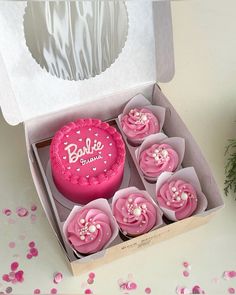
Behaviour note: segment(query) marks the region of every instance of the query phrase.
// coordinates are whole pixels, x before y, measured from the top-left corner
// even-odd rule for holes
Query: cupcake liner
[[[137,94],[139,95],[134,96],[126,105],[122,113],[118,117],[119,123],[121,127],[121,120],[124,115],[128,114],[130,110],[136,108],[140,108],[144,107],[150,110],[155,116],[158,119],[160,127],[160,133],[162,129],[164,124],[165,116],[165,108],[159,106],[153,105],[141,94]],[[146,137],[145,137],[141,139],[132,139],[125,135],[129,141],[130,142],[135,145],[139,145],[143,142]]]
[[[150,196],[148,192],[143,190],[139,190],[138,188],[134,187],[129,187],[120,190],[115,193],[113,197],[111,207],[113,213],[115,202],[116,204],[117,199],[124,197],[122,196],[127,196],[128,194],[137,193],[142,193],[144,197],[152,203],[156,209],[157,217],[155,225],[149,232],[158,228],[163,225],[163,221],[162,219],[163,213],[158,206],[151,196]],[[117,224],[123,236],[125,236],[126,239],[129,239],[134,238],[130,236],[125,234],[119,226],[118,222]]]
[[[202,191],[200,183],[197,175],[194,168],[192,167],[187,167],[189,168],[184,168],[174,173],[170,172],[163,172],[159,177],[157,180],[156,185],[156,196],[157,196],[160,189],[165,182],[169,182],[173,180],[181,179],[191,184],[195,189],[197,194],[198,200],[196,209],[191,216],[197,215],[205,211],[207,207],[208,202],[206,197]],[[160,206],[160,207],[164,214],[167,218],[173,221],[179,221],[176,217],[175,211],[168,209],[164,207]],[[157,203],[159,202],[156,199]]]
[[[179,137],[167,137],[165,134],[161,133],[156,133],[158,134],[153,134],[148,136],[143,142],[139,148],[135,151],[135,155],[139,166],[139,164],[140,156],[143,151],[148,148],[154,144],[160,144],[165,143],[163,144],[168,144],[173,147],[173,149],[177,152],[179,159],[179,163],[177,167],[174,172],[179,170],[184,157],[185,149],[185,141],[183,138]],[[142,171],[141,171],[145,179],[149,180],[150,181],[156,181],[159,176],[155,177],[146,176]]]
[[[109,218],[112,231],[112,235],[110,239],[100,251],[101,251],[107,248],[117,236],[119,231],[119,228],[117,223],[113,215],[109,204],[107,200],[105,199],[100,198],[93,201],[83,206],[74,206],[72,210],[64,223],[62,228],[65,239],[68,244],[76,254],[79,257],[83,257],[87,255],[92,255],[90,254],[82,254],[77,251],[73,247],[70,243],[67,237],[67,233],[66,229],[67,229],[69,223],[79,211],[86,208],[87,209],[98,209],[104,212],[108,215]]]

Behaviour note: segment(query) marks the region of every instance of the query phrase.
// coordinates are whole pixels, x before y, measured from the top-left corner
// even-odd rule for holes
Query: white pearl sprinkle
[[[141,114],[138,112],[136,112],[135,115],[138,116]]]
[[[80,130],[79,130],[75,132],[78,134],[80,134]]]
[[[112,143],[108,144],[111,146],[112,146]]]
[[[113,156],[111,155],[113,154],[108,154],[109,157]]]
[[[105,137],[108,139],[109,139],[109,136]]]
[[[85,219],[81,218],[83,219],[80,219],[80,223],[83,224],[85,223]]]
[[[81,236],[80,237],[81,240],[85,240],[85,236],[83,235]]]
[[[183,192],[181,195],[181,199],[183,200],[187,200],[188,199],[188,195],[187,194]]]
[[[142,204],[141,208],[142,207],[144,209],[148,208],[147,207],[146,204]]]
[[[108,162],[105,160],[104,163],[105,164]]]
[[[67,139],[69,136],[70,135],[66,135]]]
[[[169,206],[170,206],[170,202],[167,202],[166,205]]]
[[[96,229],[95,225],[90,225],[88,230],[89,230],[90,233],[94,233],[96,230]]]
[[[157,155],[158,154],[154,153],[151,155],[155,158]]]
[[[66,168],[69,170],[72,168],[69,166]]]
[[[63,159],[66,159],[66,156],[63,156]]]
[[[168,155],[168,151],[164,149],[161,153],[164,157],[167,157]]]
[[[100,223],[99,225],[98,223],[96,226],[97,229],[100,229],[101,227]]]
[[[67,145],[68,143],[69,142],[64,142],[64,145]]]
[[[172,192],[176,192],[177,189],[174,187],[172,187]]]
[[[155,153],[159,153],[159,150],[157,149],[154,150]]]
[[[141,120],[146,121],[147,120],[147,116],[146,115],[142,115],[141,118]]]
[[[123,218],[123,221],[126,222],[127,222],[127,218]]]
[[[136,216],[140,216],[142,211],[141,212],[141,208],[138,207],[134,209],[133,214]]]
[[[90,128],[87,130],[91,131],[93,129]]]
[[[128,198],[128,202],[131,203],[133,201],[132,198]]]
[[[177,197],[176,200],[179,201],[182,199],[179,197]]]
[[[75,169],[78,171],[80,171],[80,168]]]

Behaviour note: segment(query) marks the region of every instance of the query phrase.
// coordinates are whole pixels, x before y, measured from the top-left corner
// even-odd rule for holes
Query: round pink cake
[[[76,203],[85,204],[97,198],[110,198],[119,187],[122,181],[124,169],[125,157],[125,146],[121,136],[116,129],[108,124],[97,119],[92,119],[80,119],[75,122],[68,123],[57,132],[52,140],[50,149],[51,169],[54,182],[58,190],[67,198]]]
[[[188,217],[193,214],[197,207],[197,200],[198,202],[197,194],[195,188],[191,184],[184,181],[180,179],[164,183],[160,189],[157,195],[157,200],[161,208],[165,208],[169,210],[174,212],[177,220],[180,220]]]
[[[166,144],[162,143],[164,144],[154,144],[150,147],[146,149],[142,152],[140,156],[139,161],[140,168],[144,175],[146,176],[155,178],[159,176],[162,172],[167,171],[171,172],[175,171],[179,163],[179,158],[177,153],[170,145]]]
[[[160,132],[160,127],[158,119],[155,116],[149,109],[145,108],[139,109],[140,108],[135,108],[130,110],[128,114],[124,115],[121,119],[121,125],[124,132],[127,137],[131,139],[143,139],[149,135],[155,133]]]
[[[156,223],[157,215],[156,209],[150,200],[149,200],[141,193],[134,193],[128,194],[117,199],[114,205],[113,210],[113,214],[116,220],[122,231],[126,235],[133,236],[137,236],[146,233],[152,229]]]
[[[66,235],[68,240],[74,249],[80,253],[85,254],[89,254],[94,253],[101,250],[107,243],[110,239],[112,235],[112,230],[109,218],[106,213],[98,209],[89,209],[85,208],[77,212],[67,226],[66,231]]]

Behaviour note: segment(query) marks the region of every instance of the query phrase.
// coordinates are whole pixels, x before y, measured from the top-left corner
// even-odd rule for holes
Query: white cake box
[[[156,82],[169,82],[174,74],[174,65],[170,1],[127,1],[125,7],[128,18],[128,31],[127,39],[119,56],[110,67],[100,74],[88,79],[77,81],[71,81],[60,79],[48,73],[38,65],[27,47],[24,32],[24,15],[27,2],[0,2],[0,77],[1,81],[0,96],[0,101],[2,112],[8,123],[13,125],[24,121],[27,151],[32,176],[40,199],[48,219],[71,267],[74,276],[129,254],[204,224],[223,206],[223,202],[210,169],[197,144],[176,111],[162,92]],[[171,137],[184,137],[186,145],[182,167],[193,166],[199,178],[202,189],[208,200],[208,206],[205,212],[180,221],[169,224],[141,236],[126,241],[116,240],[108,249],[78,260],[73,253],[66,245],[61,234],[60,228],[69,210],[61,212],[57,203],[53,201],[44,171],[46,163],[42,164],[42,159],[36,158],[32,147],[44,148],[39,143],[45,143],[62,125],[79,117],[96,117],[106,121],[115,118],[122,112],[125,103],[138,93],[143,93],[153,104],[166,107],[166,117],[163,129],[166,134]],[[49,2],[31,2],[31,5],[45,5],[44,9],[48,12]],[[151,190],[151,185],[147,181],[143,187]],[[68,1],[66,5],[70,5]]]

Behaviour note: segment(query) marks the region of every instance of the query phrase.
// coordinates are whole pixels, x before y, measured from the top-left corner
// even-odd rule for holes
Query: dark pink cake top
[[[123,164],[125,160],[125,146],[121,136],[114,127],[112,127],[107,123],[97,119],[85,118],[87,119],[80,119],[74,122],[70,122],[59,130],[55,135],[52,141],[50,149],[50,153],[52,169],[64,175],[65,178],[72,183],[79,183],[82,185],[94,184],[99,183],[116,174],[119,169]]]

